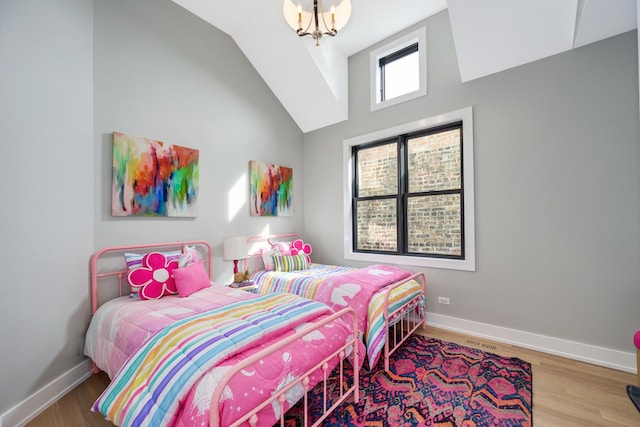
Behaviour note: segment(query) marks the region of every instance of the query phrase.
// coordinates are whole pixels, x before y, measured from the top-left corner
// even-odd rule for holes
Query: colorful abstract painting
[[[157,216],[180,217],[196,217],[198,213],[199,165],[199,150],[117,132],[113,132],[113,170],[112,193],[112,216]]]
[[[292,185],[293,172],[292,168],[286,167],[255,161],[250,161],[250,212],[251,216],[292,216],[292,196],[293,192]]]

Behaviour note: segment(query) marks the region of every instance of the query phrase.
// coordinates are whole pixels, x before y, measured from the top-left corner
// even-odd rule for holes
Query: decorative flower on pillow
[[[291,243],[290,248],[290,254],[292,255],[305,254],[309,263],[311,263],[310,254],[312,253],[312,249],[310,245],[305,243],[300,239],[296,239]]]
[[[158,299],[165,295],[177,294],[177,290],[172,271],[178,268],[178,259],[168,260],[164,254],[156,252],[152,252],[145,255],[142,260],[142,265],[128,273],[127,278],[132,287],[140,288],[139,292],[141,299]]]

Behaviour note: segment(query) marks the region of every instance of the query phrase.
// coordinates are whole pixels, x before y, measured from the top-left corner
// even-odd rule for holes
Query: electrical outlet
[[[446,297],[438,297],[438,303],[448,305],[450,304],[450,299]]]

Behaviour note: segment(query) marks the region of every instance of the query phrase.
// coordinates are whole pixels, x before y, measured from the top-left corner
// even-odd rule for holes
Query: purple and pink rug
[[[517,358],[507,358],[475,349],[414,334],[392,357],[390,363],[390,374],[385,372],[380,362],[373,371],[362,369],[360,380],[360,402],[356,405],[351,398],[337,408],[321,425],[325,426],[419,426],[464,427],[496,426],[523,427],[532,425],[532,377],[530,364]],[[302,425],[302,410],[300,404],[288,411],[287,426]],[[321,393],[311,392],[311,420],[317,420],[315,408],[321,408]]]

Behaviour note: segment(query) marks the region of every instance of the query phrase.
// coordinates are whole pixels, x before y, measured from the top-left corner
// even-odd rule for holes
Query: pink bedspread
[[[386,330],[383,316],[384,298],[384,288],[412,275],[409,271],[386,265],[373,265],[360,269],[313,263],[308,269],[289,272],[279,272],[264,270],[254,273],[252,278],[258,285],[257,292],[262,295],[284,292],[292,293],[322,302],[337,310],[350,307],[356,311],[358,318],[358,330],[364,337],[367,348],[367,355],[370,367],[375,367],[386,340]],[[410,280],[402,285],[393,289],[390,293],[388,301],[390,312],[396,310],[413,300],[422,293],[422,285],[414,280]],[[423,300],[420,306],[424,307]]]
[[[86,338],[85,353],[112,378],[124,364],[129,356],[154,335],[176,320],[204,311],[255,298],[254,294],[215,285],[184,298],[173,296],[154,301],[146,301],[125,297],[113,300],[103,305],[93,318]],[[231,381],[225,389],[221,407],[222,425],[227,425],[253,407],[273,390],[280,389],[320,360],[328,348],[336,348],[344,343],[352,333],[346,323],[338,322],[326,326],[286,347],[244,370]],[[264,342],[248,348],[240,353],[230,356],[200,378],[185,396],[180,398],[181,402],[173,420],[169,425],[188,426],[209,424],[210,399],[217,382],[226,371],[240,360],[268,346],[271,342]],[[261,413],[259,425],[272,425],[279,416],[278,405],[267,406]],[[302,395],[302,389],[294,387],[293,392],[287,394],[287,407],[294,404]],[[309,324],[303,323],[291,327],[279,336],[286,336]],[[310,378],[314,382],[320,378]]]
[[[358,316],[358,330],[362,332],[367,330],[367,314],[370,302],[374,294],[386,286],[406,278],[412,274],[408,271],[385,265],[374,265],[353,270],[343,274],[326,277],[324,284],[318,290],[315,299],[328,305],[337,311],[347,307],[354,308]]]

